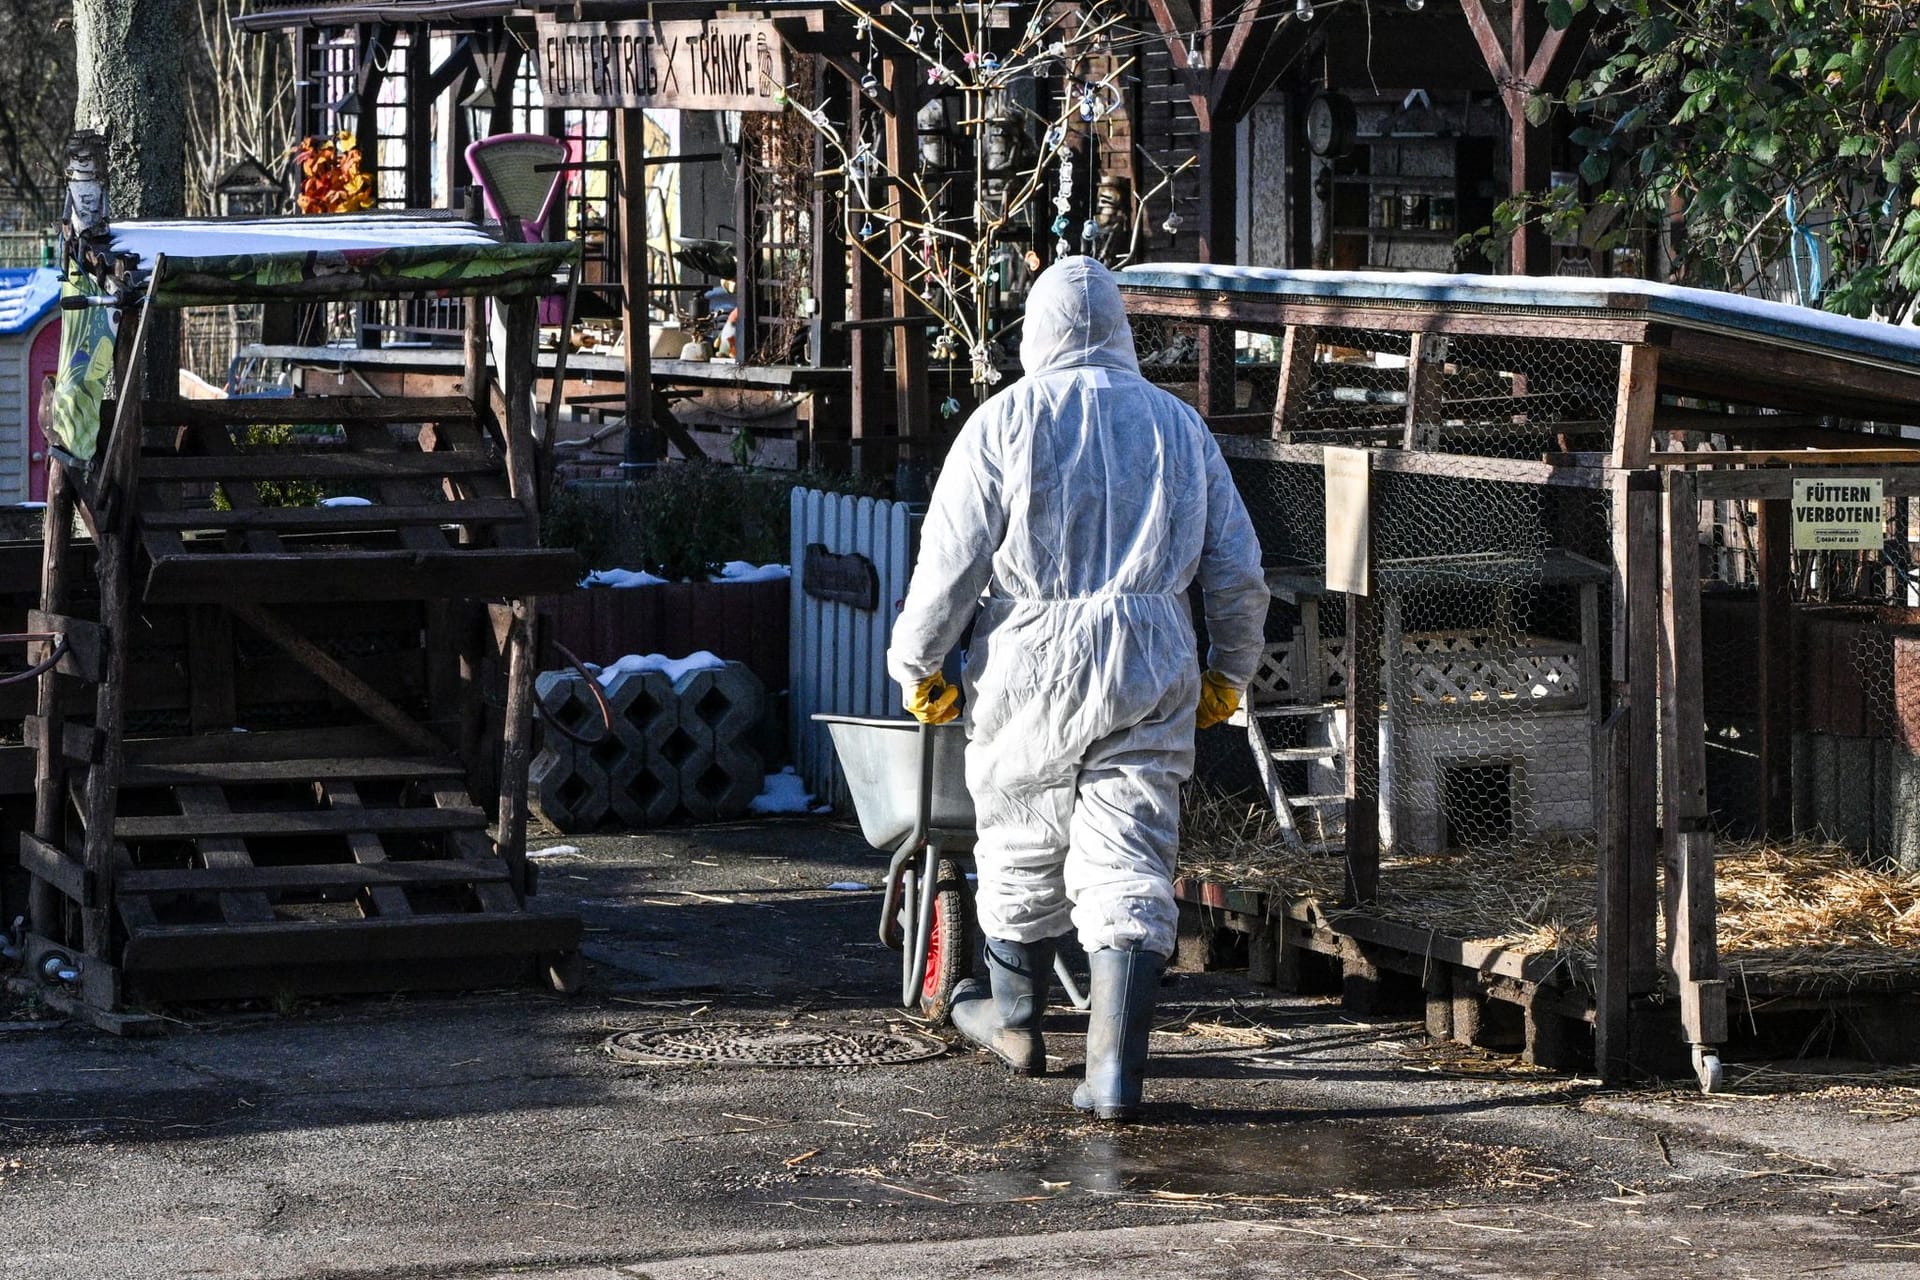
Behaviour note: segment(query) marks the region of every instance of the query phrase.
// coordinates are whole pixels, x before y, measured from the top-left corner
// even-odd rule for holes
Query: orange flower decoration
[[[301,180],[296,199],[297,212],[304,214],[329,214],[350,213],[370,208],[375,204],[372,177],[361,170],[362,157],[354,134],[342,132],[329,138],[306,137],[294,150]]]

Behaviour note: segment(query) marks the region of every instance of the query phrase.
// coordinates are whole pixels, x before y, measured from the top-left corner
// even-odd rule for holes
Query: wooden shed
[[[49,267],[24,269],[0,269],[0,506],[44,500],[46,484],[46,440],[38,422],[45,380],[54,374],[59,356],[59,275]]]
[[[1710,291],[1639,281],[1154,265],[1121,273],[1148,374],[1205,409],[1256,519],[1274,590],[1268,662],[1244,722],[1285,832],[1271,859],[1201,874],[1192,899],[1242,917],[1268,972],[1298,974],[1303,954],[1333,956],[1358,997],[1404,973],[1425,987],[1430,1031],[1472,1042],[1517,1007],[1535,1061],[1573,1066],[1586,1042],[1605,1076],[1661,1067],[1689,1049],[1703,1087],[1716,1087],[1728,1028],[1790,1009],[1843,1017],[1868,1057],[1913,1052],[1906,1012],[1920,985],[1910,854],[1920,823],[1907,646],[1920,610],[1910,515],[1920,488],[1920,332]]]

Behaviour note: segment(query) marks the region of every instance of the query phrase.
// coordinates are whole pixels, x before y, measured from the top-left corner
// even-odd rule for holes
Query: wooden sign
[[[1859,551],[1881,551],[1886,534],[1883,480],[1879,478],[1840,477],[1816,480],[1796,479],[1792,482],[1791,504],[1794,550]]]
[[[831,552],[823,543],[810,543],[805,547],[801,570],[801,588],[807,596],[870,611],[878,607],[879,600],[879,581],[876,566],[869,557],[856,553],[840,554]]]
[[[551,107],[606,109],[641,107],[739,111],[779,111],[785,107],[785,50],[771,22],[727,18],[663,22],[633,21],[561,22],[543,13],[536,18],[538,77],[545,103]]]
[[[1325,494],[1325,589],[1360,596],[1371,594],[1370,455],[1367,450],[1328,446],[1322,451]]]

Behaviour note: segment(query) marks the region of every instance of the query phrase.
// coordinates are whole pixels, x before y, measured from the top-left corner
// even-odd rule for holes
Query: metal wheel
[[[1697,1045],[1693,1048],[1693,1062],[1698,1082],[1703,1093],[1712,1094],[1720,1090],[1723,1080],[1723,1068],[1719,1055],[1709,1047]]]
[[[926,941],[926,963],[918,998],[919,1016],[934,1022],[946,1020],[955,988],[970,972],[974,938],[970,899],[962,872],[953,862],[942,859],[938,865],[933,911]]]

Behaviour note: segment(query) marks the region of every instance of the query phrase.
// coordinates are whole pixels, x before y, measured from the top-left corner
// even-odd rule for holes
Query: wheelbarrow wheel
[[[927,944],[927,962],[918,1002],[920,1016],[935,1023],[947,1020],[956,986],[970,973],[975,940],[970,898],[963,873],[956,863],[943,859],[938,864],[933,916]]]

